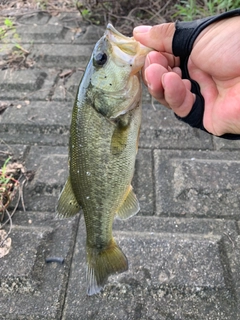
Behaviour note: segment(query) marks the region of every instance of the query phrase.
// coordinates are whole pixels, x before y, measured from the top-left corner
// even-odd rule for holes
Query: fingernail
[[[144,25],[140,25],[142,26],[138,26],[134,28],[134,32],[137,33],[145,33],[149,31],[152,27],[153,26]]]
[[[146,70],[145,71],[145,80],[147,85],[150,90],[152,89],[152,85],[150,81],[149,83],[148,76]]]
[[[165,90],[165,72],[162,76],[162,85]]]
[[[148,55],[147,55],[145,59],[145,65],[144,63],[145,69],[151,64],[151,61]]]

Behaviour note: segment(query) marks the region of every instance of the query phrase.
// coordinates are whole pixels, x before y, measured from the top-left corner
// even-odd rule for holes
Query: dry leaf
[[[0,113],[4,111],[6,109],[8,109],[6,108],[10,105],[9,104],[2,102],[0,104]]]
[[[0,245],[0,258],[1,258],[8,254],[10,250],[11,246],[11,242],[12,242],[11,238],[8,237],[3,243],[1,247]],[[7,234],[4,230],[0,230],[0,242],[1,244],[3,240],[4,240],[7,235]]]
[[[58,76],[61,78],[63,78],[71,75],[74,71],[75,70],[68,70],[63,72]]]

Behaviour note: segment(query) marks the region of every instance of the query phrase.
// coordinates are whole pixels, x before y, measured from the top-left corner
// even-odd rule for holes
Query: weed
[[[0,169],[0,258],[1,258],[3,248],[4,250],[4,245],[6,245],[6,241],[8,241],[8,237],[11,232],[12,224],[12,218],[17,209],[20,201],[25,212],[25,208],[23,198],[23,189],[24,185],[27,181],[31,180],[33,176],[33,172],[26,172],[25,169],[21,163],[15,162],[11,163],[11,157],[8,157]],[[2,231],[3,227],[9,222],[10,224],[9,231],[1,236]],[[8,210],[14,199],[14,208],[9,212]],[[6,214],[7,216],[6,222],[2,223],[2,222]]]
[[[161,0],[131,0],[133,1],[125,0],[120,1],[106,0],[76,0],[76,6],[80,13],[83,19],[91,23],[105,25],[109,22],[113,23],[116,28],[121,32],[127,35],[132,35],[132,30],[136,25],[145,24],[151,24],[151,25],[178,20],[192,21],[192,20],[217,14],[240,7],[240,0],[232,1],[234,0],[184,0],[180,1],[172,0],[165,1]]]
[[[9,205],[12,199],[11,194],[13,190],[12,175],[8,173],[8,164],[11,158],[10,156],[4,163],[1,169],[0,170],[0,222],[4,220],[4,215],[6,212],[8,216],[9,214],[7,208]],[[0,230],[0,258],[8,253],[11,245],[11,239],[8,238],[9,233],[6,233],[4,230]],[[0,229],[3,227],[0,223]]]
[[[3,23],[0,27],[0,41],[2,41],[4,45],[5,44],[9,43],[11,38],[15,39],[14,40],[15,45],[16,44],[16,40],[19,41],[20,41],[20,38],[16,31],[16,28],[14,27],[14,23],[11,19],[7,18],[5,19],[4,19]]]
[[[4,163],[2,167],[2,169],[0,169],[0,200],[1,198],[1,193],[6,191],[5,190],[6,186],[11,178],[12,177],[7,176],[7,165],[11,158],[10,156]]]
[[[9,31],[14,29],[13,25],[13,21],[8,18],[6,18],[3,22],[3,24],[0,28],[0,40],[2,40],[7,36],[7,32],[9,32]]]
[[[14,23],[11,19],[7,18],[2,21],[2,25],[0,27],[0,40],[2,43],[0,50],[0,52],[4,52],[5,53],[3,61],[0,62],[0,66],[1,68],[5,68],[14,66],[18,68],[23,67],[27,67],[31,66],[32,62],[28,63],[27,58],[30,52],[22,47],[21,43],[21,39],[15,28]],[[13,44],[13,47],[9,46],[9,44]]]
[[[239,8],[240,4],[240,0],[235,1],[229,0],[209,0],[211,1],[203,0],[192,0],[188,1],[182,0],[179,4],[175,4],[174,9],[175,13],[171,16],[174,18],[178,17],[177,18],[181,20],[190,21],[203,17],[211,16],[214,15],[228,11],[234,9]]]
[[[9,28],[13,27],[13,21],[8,18],[6,18],[4,22],[5,25]]]
[[[76,6],[81,15],[83,19],[93,24],[107,25],[108,22],[111,22],[118,30],[126,35],[132,35],[132,30],[136,25],[143,24],[152,24],[161,23],[166,21],[165,17],[170,17],[169,12],[169,8],[171,11],[171,4],[176,2],[174,0],[170,0],[166,1],[162,0],[131,0],[133,1],[125,0],[121,1],[105,0],[93,0],[89,1],[85,0],[76,1]]]
[[[101,22],[97,12],[94,12],[94,10],[90,10],[90,8],[89,8],[81,3],[82,2],[77,1],[76,3],[76,7],[80,13],[83,19],[89,22],[94,24],[99,25],[100,23]]]
[[[85,9],[81,10],[81,13],[83,17],[88,18],[90,15],[90,11],[88,9]]]
[[[35,0],[36,4],[38,9],[45,11],[47,8],[47,4],[48,6],[47,0]]]
[[[8,171],[8,164],[11,159],[11,157],[9,157],[4,163],[1,169],[0,170],[0,212],[1,220],[2,220],[4,213],[6,209],[10,203],[12,197],[13,185],[14,183],[15,185],[16,181]]]

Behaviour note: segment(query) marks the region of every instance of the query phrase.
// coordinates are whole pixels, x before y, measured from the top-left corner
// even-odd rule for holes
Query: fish
[[[110,275],[125,272],[128,268],[128,261],[126,256],[113,238],[112,226],[114,218],[126,219],[138,213],[140,209],[139,203],[131,185],[134,172],[135,161],[137,152],[141,120],[141,97],[142,87],[140,73],[146,56],[152,49],[144,46],[131,37],[125,36],[115,29],[112,24],[108,24],[103,35],[96,44],[79,85],[73,108],[70,130],[69,147],[69,176],[59,197],[56,210],[60,217],[72,217],[82,209],[86,227],[87,295],[91,296],[101,291],[105,285]]]

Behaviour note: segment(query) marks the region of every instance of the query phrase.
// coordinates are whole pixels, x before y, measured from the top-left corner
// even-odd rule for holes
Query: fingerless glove
[[[187,123],[193,127],[199,128],[207,132],[203,125],[204,103],[204,99],[200,91],[200,88],[198,83],[190,78],[187,66],[189,57],[191,53],[194,42],[199,34],[208,26],[212,23],[221,20],[231,17],[240,15],[240,9],[236,9],[225,13],[214,16],[196,20],[191,22],[183,22],[177,21],[175,24],[176,30],[173,38],[172,49],[174,55],[180,57],[180,67],[182,71],[182,78],[190,80],[191,84],[191,92],[196,95],[196,99],[194,104],[189,114],[184,117],[180,117],[175,114],[176,117],[180,120]],[[234,140],[240,139],[240,135],[230,134],[225,134],[219,137]]]

